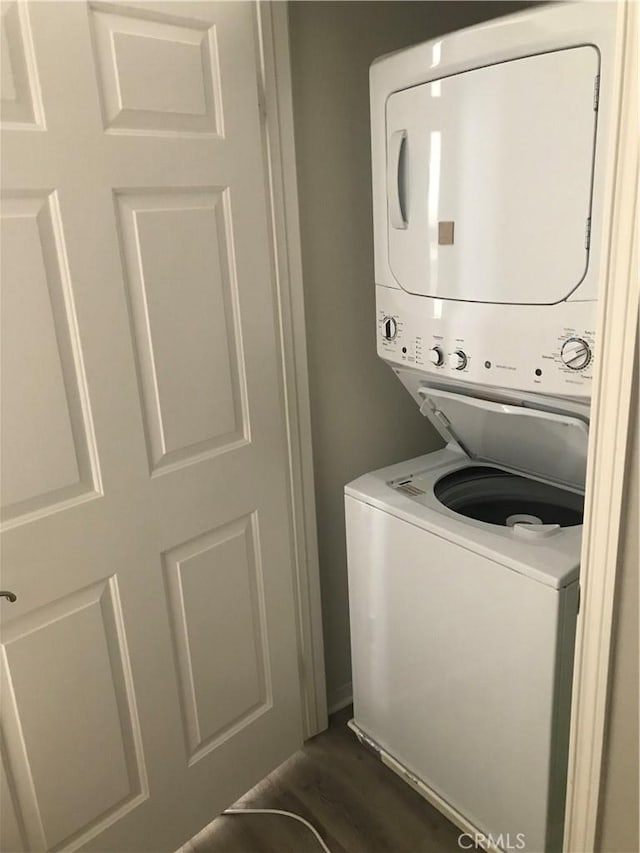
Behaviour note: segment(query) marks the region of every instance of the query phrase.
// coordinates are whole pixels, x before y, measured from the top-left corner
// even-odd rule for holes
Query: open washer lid
[[[571,488],[584,490],[588,439],[588,424],[573,416],[485,400],[446,391],[423,387],[418,392],[424,401],[421,409],[448,444],[453,442],[471,459],[495,464]]]

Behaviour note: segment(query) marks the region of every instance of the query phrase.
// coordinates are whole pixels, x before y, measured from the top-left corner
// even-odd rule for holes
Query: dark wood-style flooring
[[[458,838],[459,830],[432,807],[358,742],[346,724],[352,714],[350,708],[333,715],[328,730],[309,741],[301,750],[244,796],[235,808],[272,808],[294,812],[313,824],[332,853],[459,853]],[[222,815],[183,847],[183,853],[321,853],[321,846],[308,828],[290,817],[265,815]]]

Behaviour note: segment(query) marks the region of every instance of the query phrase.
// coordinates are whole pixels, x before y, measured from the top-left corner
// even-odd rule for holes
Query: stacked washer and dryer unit
[[[605,261],[600,253],[609,131],[614,118],[612,68],[618,9],[615,4],[588,3],[535,8],[384,57],[373,64],[370,76],[378,355],[390,366],[445,442],[445,449],[360,477],[345,488],[354,696],[353,730],[388,764],[463,829],[502,850],[559,851],[562,844],[574,638],[579,599],[579,568],[591,386],[598,346],[595,337],[597,295]]]

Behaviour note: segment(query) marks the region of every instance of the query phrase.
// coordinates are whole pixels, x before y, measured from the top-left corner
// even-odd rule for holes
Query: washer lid
[[[584,489],[588,438],[588,424],[573,416],[479,399],[451,392],[423,387],[417,392],[424,400],[421,409],[446,441],[455,443],[471,459],[493,463],[572,488]]]

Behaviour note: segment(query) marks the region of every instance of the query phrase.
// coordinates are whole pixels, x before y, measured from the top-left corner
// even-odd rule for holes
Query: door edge
[[[289,40],[288,4],[255,0],[256,27],[259,63],[257,84],[263,124],[263,143],[267,180],[267,197],[271,229],[273,277],[276,298],[281,387],[287,438],[288,480],[291,517],[290,522],[300,686],[303,715],[303,735],[306,740],[327,728],[328,722],[317,532],[304,304]]]

